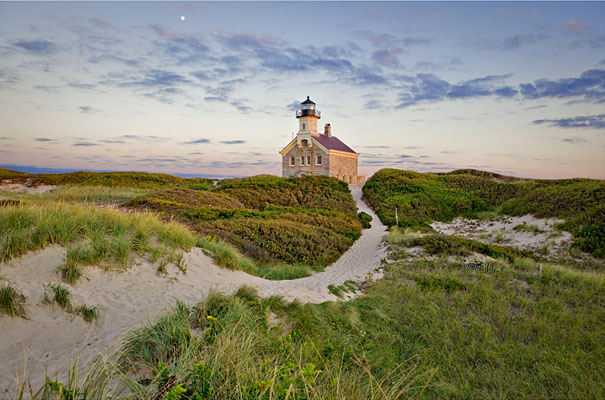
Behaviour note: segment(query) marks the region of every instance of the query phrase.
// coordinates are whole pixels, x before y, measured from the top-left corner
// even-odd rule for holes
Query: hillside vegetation
[[[379,171],[370,178],[363,188],[364,196],[385,225],[392,226],[396,224],[395,211],[397,209],[400,227],[427,228],[429,223],[435,220],[447,222],[458,216],[473,218],[480,217],[487,212],[493,212],[518,216],[530,213],[539,218],[556,217],[566,221],[559,227],[574,234],[574,246],[597,257],[605,257],[605,181],[582,179],[547,180],[519,179],[482,171],[470,170],[459,170],[444,174],[434,173],[421,173],[392,169],[384,169]]]
[[[0,225],[7,225],[0,241],[0,256],[3,261],[52,243],[80,247],[78,241],[93,240],[93,249],[102,241],[116,243],[124,240],[123,232],[98,227],[94,221],[99,210],[78,207],[83,203],[106,207],[125,206],[131,209],[149,211],[165,220],[176,220],[188,227],[197,245],[210,251],[218,264],[231,268],[242,269],[252,274],[272,279],[290,279],[310,275],[313,270],[319,270],[333,262],[360,236],[361,224],[356,212],[356,207],[346,184],[333,178],[324,177],[282,178],[267,176],[225,180],[215,187],[210,180],[201,178],[187,179],[168,175],[129,172],[107,173],[80,172],[68,174],[26,174],[8,170],[0,170],[0,179],[29,186],[46,184],[59,185],[54,190],[41,194],[3,192],[0,202]],[[70,248],[68,255],[73,254],[73,271],[78,259],[90,264],[96,264],[109,257],[92,257]],[[117,211],[105,210],[105,214],[127,221],[134,220],[135,216],[129,216]],[[147,245],[134,249],[142,255],[149,251]],[[74,236],[68,240],[63,239],[65,231]],[[162,253],[173,254],[172,250]]]
[[[269,277],[274,277],[272,270],[284,272],[283,264],[293,264],[303,268],[295,268],[290,272],[303,271],[306,276],[309,269],[320,269],[333,262],[360,236],[361,226],[356,211],[356,207],[346,184],[333,178],[325,177],[280,178],[272,176],[256,176],[248,178],[224,180],[211,191],[200,191],[182,188],[160,189],[134,199],[128,205],[132,207],[153,209],[166,215],[175,216],[203,236],[219,238],[234,245],[244,254],[266,268],[260,274]]]
[[[85,171],[70,173],[46,174],[31,174],[0,168],[0,181],[8,179],[14,182],[24,183],[27,182],[31,185],[38,185],[42,184],[53,185],[88,186],[117,187],[148,188],[168,187],[177,186],[198,189],[211,189],[213,180],[205,178],[186,178],[165,174],[138,172],[85,172]]]

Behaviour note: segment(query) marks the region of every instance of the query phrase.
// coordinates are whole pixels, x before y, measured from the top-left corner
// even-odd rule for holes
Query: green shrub
[[[363,230],[364,229],[368,229],[372,227],[371,226],[370,222],[372,221],[372,217],[368,214],[364,212],[360,212],[358,215],[358,217],[362,225]]]
[[[432,221],[449,221],[458,216],[464,216],[469,218],[483,217],[487,214],[499,212],[510,215],[523,215],[528,213],[540,218],[555,217],[567,221],[558,228],[569,230],[574,236],[575,246],[589,252],[594,256],[602,257],[605,251],[598,229],[589,228],[582,232],[583,227],[601,223],[605,218],[605,182],[589,179],[536,180],[507,177],[489,172],[473,170],[459,170],[444,174],[434,173],[421,173],[391,169],[383,169],[374,174],[366,183],[363,188],[364,197],[373,208],[382,222],[389,226],[396,225],[396,213],[401,227],[425,227]],[[534,232],[540,231],[529,227]]]

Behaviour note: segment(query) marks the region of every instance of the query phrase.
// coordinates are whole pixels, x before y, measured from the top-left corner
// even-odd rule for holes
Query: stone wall
[[[307,145],[307,147],[300,147],[296,146],[291,149],[286,155],[282,157],[282,177],[292,177],[304,175],[329,175],[329,167],[327,154],[319,149],[318,148]],[[317,155],[321,155],[322,161],[322,165],[317,165]],[[291,167],[291,157],[295,157],[295,165]],[[305,165],[301,165],[301,157],[305,157]],[[306,159],[311,156],[311,163],[309,166]]]
[[[335,177],[344,181],[351,184],[357,184],[358,175],[357,164],[357,157],[345,156],[341,155],[331,154],[329,161],[329,175]]]

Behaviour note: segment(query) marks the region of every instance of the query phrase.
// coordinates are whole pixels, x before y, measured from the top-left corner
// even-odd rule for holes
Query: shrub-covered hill
[[[560,228],[570,231],[574,236],[574,245],[598,257],[605,257],[605,181],[581,179],[548,180],[520,179],[478,170],[459,170],[446,173],[421,173],[392,169],[384,169],[379,171],[368,180],[363,189],[364,196],[383,222],[390,226],[395,225],[395,209],[397,208],[400,226],[411,227],[425,227],[433,220],[448,221],[458,216],[475,217],[483,212],[494,211],[510,215],[523,215],[529,213],[541,218],[556,217],[566,221]]]
[[[165,174],[138,172],[89,172],[83,171],[71,173],[47,174],[31,174],[0,168],[0,181],[5,180],[10,180],[14,182],[27,182],[32,185],[46,184],[51,185],[92,186],[117,187],[148,188],[171,187],[177,186],[197,189],[211,189],[213,180],[205,178],[186,178]]]
[[[241,252],[259,262],[267,264],[276,263],[302,264],[317,269],[332,263],[360,236],[361,226],[356,213],[356,206],[346,184],[333,178],[325,177],[280,178],[272,176],[262,175],[248,178],[225,180],[210,191],[201,191],[182,188],[159,189],[134,199],[128,206],[151,208],[177,217],[202,235],[220,238],[236,246]]]

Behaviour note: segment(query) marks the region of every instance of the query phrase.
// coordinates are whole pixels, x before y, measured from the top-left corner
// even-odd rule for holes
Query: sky
[[[382,168],[443,172],[460,168],[473,168],[522,177],[549,178],[587,177],[605,179],[605,2],[0,2],[0,165],[97,170],[129,170],[205,176],[249,176],[263,173],[281,175],[281,157],[277,152],[287,145],[298,128],[295,111],[308,95],[323,114],[318,126],[331,123],[332,133],[359,153],[359,171],[369,175]]]

